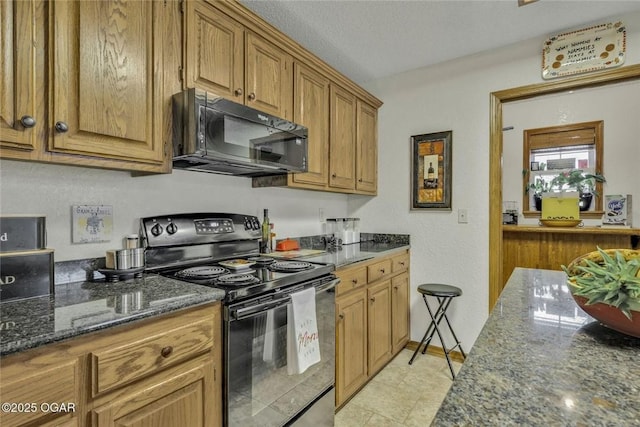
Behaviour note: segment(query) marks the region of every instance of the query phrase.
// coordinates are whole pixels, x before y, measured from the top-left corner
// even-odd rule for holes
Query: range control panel
[[[141,219],[141,234],[143,238],[145,247],[159,247],[211,243],[236,240],[255,240],[261,237],[261,224],[257,217],[248,215],[220,213],[200,213],[196,214],[178,214],[144,218]]]

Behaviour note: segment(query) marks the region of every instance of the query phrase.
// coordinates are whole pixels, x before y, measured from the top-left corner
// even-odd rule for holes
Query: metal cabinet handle
[[[405,262],[400,262],[398,263],[402,266],[405,266]]]
[[[256,97],[255,93],[251,93],[248,95],[248,99],[252,101],[256,99]]]
[[[243,92],[242,88],[237,88],[234,93],[235,93],[236,96],[240,96],[244,93]]]
[[[385,269],[380,269],[380,271],[383,275],[385,273]]]
[[[163,358],[167,358],[168,357],[172,354],[173,350],[172,346],[167,346],[161,349],[161,355]]]
[[[373,297],[371,298],[370,299],[371,302],[375,302],[375,297]]]
[[[55,127],[56,131],[60,133],[64,133],[68,131],[68,126],[65,122],[59,121],[55,123]]]
[[[356,279],[352,279],[352,282],[354,285],[358,283],[358,280]]]
[[[341,319],[344,319],[344,314],[339,314],[339,316],[337,316]]]
[[[20,120],[21,123],[24,128],[31,128],[35,126],[36,125],[36,121],[33,117],[28,115],[24,115]]]

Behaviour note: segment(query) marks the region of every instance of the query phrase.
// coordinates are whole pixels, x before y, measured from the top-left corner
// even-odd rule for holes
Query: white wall
[[[262,218],[262,208],[268,208],[278,238],[317,234],[323,231],[319,216],[319,208],[323,208],[326,217],[347,217],[347,195],[278,188],[251,188],[251,179],[178,170],[169,175],[154,175],[134,178],[127,172],[105,170],[77,167],[2,160],[0,164],[0,210],[1,214],[44,214],[47,218],[48,247],[53,248],[55,261],[61,261],[104,256],[106,249],[121,248],[123,236],[137,232],[140,217],[186,212],[226,212],[252,214]],[[105,243],[71,244],[71,205],[113,205],[114,228],[112,240]]]
[[[545,37],[496,50],[378,80],[367,85],[367,89],[385,102],[379,113],[379,196],[373,199],[349,197],[350,215],[359,217],[372,229],[411,233],[411,340],[419,341],[426,328],[427,311],[415,288],[420,284],[430,282],[450,283],[462,287],[464,294],[450,307],[450,318],[466,350],[472,346],[488,315],[488,247],[489,147],[489,96],[491,92],[541,82],[541,51]],[[423,211],[410,211],[411,135],[453,130],[453,187],[451,212]],[[627,52],[626,65],[640,63],[640,13],[598,22],[622,19],[627,29]],[[457,209],[468,209],[469,224],[457,224]],[[415,55],[428,55],[428,52],[416,52]]]

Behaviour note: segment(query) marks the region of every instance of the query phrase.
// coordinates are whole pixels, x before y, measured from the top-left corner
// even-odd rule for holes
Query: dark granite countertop
[[[224,299],[224,291],[179,281],[152,274],[145,274],[142,278],[132,279],[116,283],[100,282],[79,282],[56,285],[55,296],[45,296],[16,301],[8,301],[0,304],[0,319],[2,327],[0,331],[0,357],[125,323],[189,307]]]
[[[306,255],[299,258],[307,261],[328,264],[332,264],[337,268],[344,267],[351,264],[379,257],[383,257],[397,251],[405,250],[410,248],[410,236],[406,234],[361,233],[361,243],[347,244],[328,250],[326,248],[325,240],[328,236],[323,235],[302,237],[294,239],[299,242],[301,249],[324,250],[327,252],[317,255]],[[293,251],[288,251],[286,258],[294,258]],[[277,258],[277,252],[271,255]]]
[[[411,248],[408,244],[396,243],[386,243],[364,242],[359,244],[342,245],[341,249],[314,256],[304,258],[305,261],[333,264],[338,268],[377,257],[383,257],[395,252]]]
[[[567,289],[565,273],[556,271],[517,268],[512,275],[436,415],[431,426],[640,426],[640,339],[621,334],[605,327],[582,311],[575,303]]]

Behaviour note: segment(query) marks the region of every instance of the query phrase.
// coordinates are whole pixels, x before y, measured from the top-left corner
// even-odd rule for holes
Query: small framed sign
[[[539,162],[535,161],[531,161],[533,162],[530,162],[530,170],[533,171],[538,171],[539,169]]]
[[[113,228],[113,210],[112,206],[102,205],[74,205],[72,208],[72,243],[90,243],[107,242],[111,240]]]
[[[625,62],[626,42],[626,31],[622,22],[617,22],[598,25],[575,31],[559,34],[546,40],[543,47],[542,78],[551,79],[576,74],[596,71],[619,66]]]

